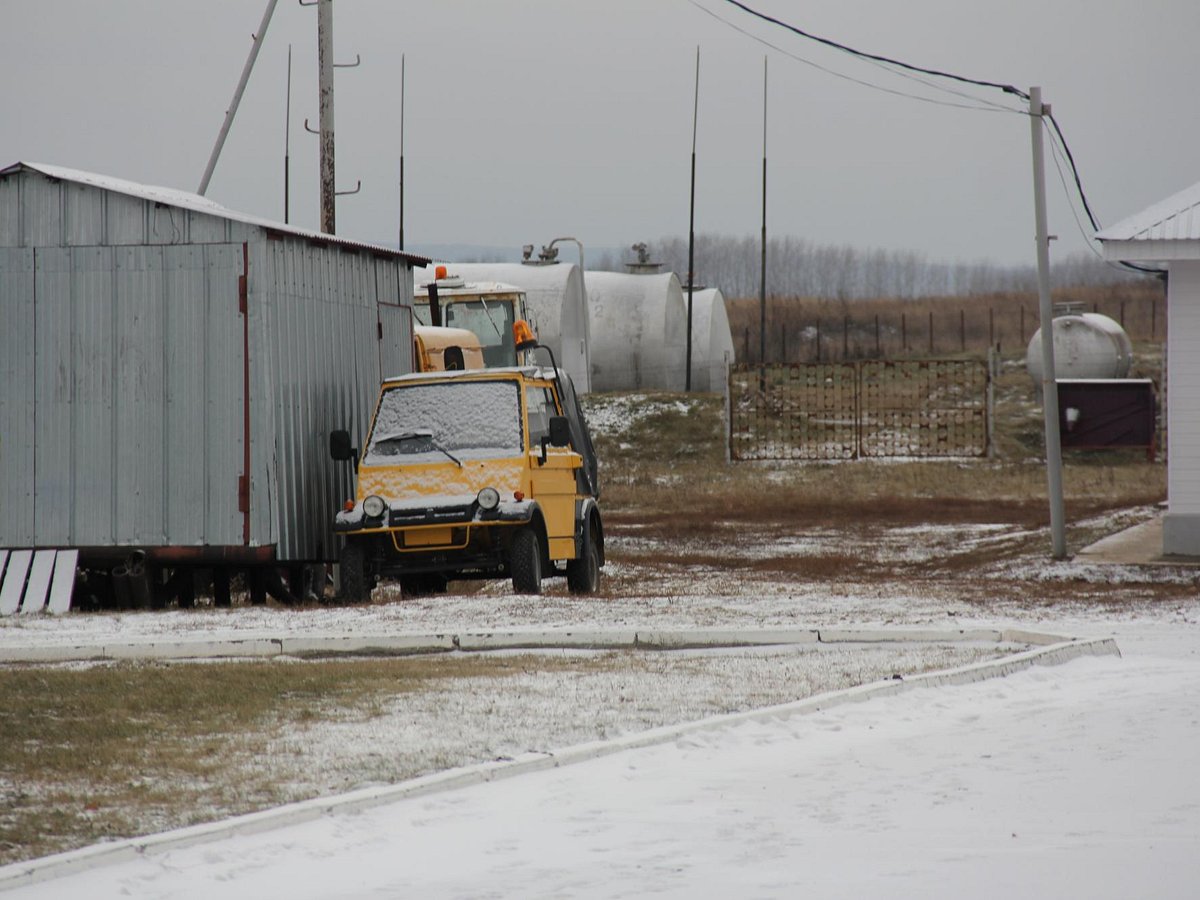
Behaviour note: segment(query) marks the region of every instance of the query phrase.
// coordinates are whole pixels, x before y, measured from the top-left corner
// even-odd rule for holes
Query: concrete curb
[[[622,738],[586,743],[547,753],[531,753],[509,760],[484,763],[412,779],[401,784],[362,789],[337,796],[304,801],[212,823],[103,844],[0,867],[0,892],[104,865],[206,843],[238,835],[252,834],[314,820],[328,814],[366,809],[411,798],[596,759],[624,751],[664,744],[688,735],[723,729],[743,723],[789,718],[917,689],[967,684],[1005,676],[1039,665],[1057,665],[1085,656],[1121,655],[1113,638],[1090,640],[1061,640],[1000,659],[905,678],[867,684],[786,704],[652,729]],[[945,632],[918,632],[923,635]],[[1002,636],[1009,632],[991,632]]]
[[[1005,642],[1041,645],[1063,641],[1062,637],[1015,630],[971,629],[800,629],[683,629],[471,632],[436,634],[315,634],[295,636],[260,636],[175,640],[151,639],[80,644],[0,646],[0,664],[130,660],[245,659],[290,656],[303,657],[376,656],[511,649],[667,649],[724,648],[819,643],[978,642]]]

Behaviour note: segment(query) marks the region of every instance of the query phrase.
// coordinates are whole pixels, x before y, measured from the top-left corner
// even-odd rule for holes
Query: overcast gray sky
[[[872,90],[812,65],[895,90],[975,106],[982,99],[1016,108],[1018,101],[995,91],[964,89],[971,99],[946,94],[772,28],[720,0],[341,0],[334,3],[335,56],[362,66],[336,70],[337,174],[341,189],[362,181],[362,193],[338,201],[338,233],[356,239],[395,243],[397,228],[401,53],[406,55],[406,243],[452,242],[513,247],[569,234],[598,249],[687,233],[695,48],[701,49],[696,230],[756,236],[760,226],[763,57],[769,57],[768,231],[828,243],[918,251],[932,260],[1034,263],[1030,131],[1025,115],[936,105]],[[833,40],[916,64],[1021,87],[1040,84],[1070,142],[1096,215],[1106,226],[1199,180],[1200,5],[1193,0],[747,0],[750,5]],[[0,165],[23,161],[50,163],[195,191],[265,6],[265,0],[4,0],[0,14]],[[306,116],[316,125],[316,9],[281,0],[208,194],[231,208],[282,220],[286,58],[293,45],[291,156],[293,225],[318,227],[317,139],[302,129]],[[1049,155],[1050,231],[1060,236],[1055,255],[1086,247]]]

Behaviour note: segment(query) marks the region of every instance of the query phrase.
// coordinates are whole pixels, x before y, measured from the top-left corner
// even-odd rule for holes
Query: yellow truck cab
[[[520,288],[498,282],[466,282],[460,277],[446,273],[446,266],[437,266],[434,281],[418,283],[414,297],[414,315],[421,325],[445,326],[466,329],[475,335],[481,347],[486,367],[519,366],[529,361],[516,348],[513,338],[513,325],[520,320],[528,321],[525,294]]]
[[[478,339],[475,334],[465,329],[416,325],[413,329],[414,368],[419,372],[476,369],[485,368],[483,352]]]
[[[333,529],[346,539],[339,559],[343,597],[353,602],[366,601],[379,577],[399,578],[404,593],[421,594],[444,589],[448,580],[510,577],[517,593],[541,593],[543,578],[565,575],[572,593],[594,593],[604,561],[604,537],[599,505],[598,468],[589,433],[571,381],[563,370],[530,366],[411,374],[384,381],[361,456],[345,430],[332,432],[329,446],[334,459],[355,461],[357,468],[356,496],[336,518]]]

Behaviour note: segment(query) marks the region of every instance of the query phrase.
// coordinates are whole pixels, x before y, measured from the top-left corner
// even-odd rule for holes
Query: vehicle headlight
[[[386,503],[382,498],[376,495],[372,495],[365,498],[363,502],[363,508],[364,512],[368,517],[377,518],[383,515],[386,508]]]
[[[486,487],[479,491],[477,498],[477,503],[481,509],[489,511],[496,509],[500,500],[499,492],[494,488],[490,487]]]

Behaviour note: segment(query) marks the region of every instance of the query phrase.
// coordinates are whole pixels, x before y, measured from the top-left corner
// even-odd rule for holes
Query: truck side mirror
[[[344,461],[352,459],[357,463],[358,451],[352,445],[349,432],[343,429],[331,431],[329,438],[329,450],[331,458],[336,461]]]
[[[564,416],[552,416],[549,420],[549,442],[552,446],[559,447],[565,447],[570,445],[570,437],[569,420]]]

